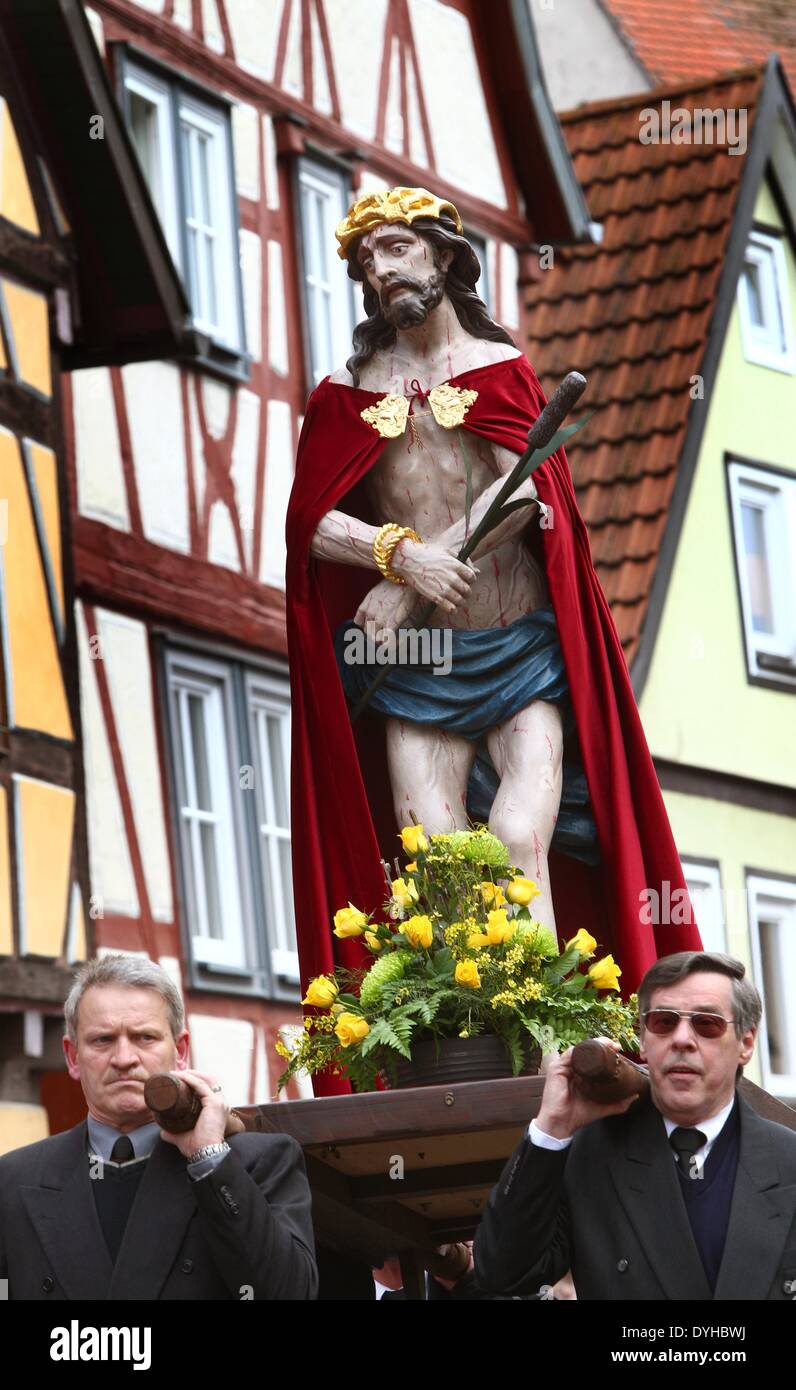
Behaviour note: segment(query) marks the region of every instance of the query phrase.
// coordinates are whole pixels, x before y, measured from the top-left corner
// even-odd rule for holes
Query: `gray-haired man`
[[[570,1268],[579,1300],[791,1300],[796,1286],[796,1132],[759,1116],[735,1088],[752,1055],[762,1003],[741,962],[720,953],[682,952],[657,960],[640,983],[641,1053],[649,1068],[650,1090],[647,1099],[606,1105],[583,1099],[574,1087],[570,1051],[550,1062],[540,1109],[491,1194],[475,1243],[475,1268],[482,1286],[495,1294],[525,1294],[553,1284]]]
[[[9,1279],[9,1296],[15,1299],[313,1299],[317,1290],[310,1198],[300,1147],[288,1136],[245,1134],[224,1138],[228,1106],[214,1076],[187,1068],[189,1038],[180,995],[164,970],[151,961],[109,955],[81,967],[65,1005],[66,1035],[63,1042],[70,1077],[81,1084],[89,1112],[87,1120],[71,1130],[5,1155],[0,1161],[0,1277]],[[203,1108],[194,1129],[178,1136],[163,1133],[146,1107],[143,1091],[148,1075],[175,1070],[197,1091]]]

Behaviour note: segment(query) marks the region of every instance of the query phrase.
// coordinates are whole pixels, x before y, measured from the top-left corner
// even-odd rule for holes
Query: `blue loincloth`
[[[435,674],[433,668],[407,664],[393,664],[388,677],[371,699],[369,707],[388,716],[443,728],[481,745],[487,733],[536,700],[545,700],[561,706],[565,739],[576,744],[569,691],[552,607],[543,607],[504,627],[481,630],[447,629],[439,634],[452,633],[452,661],[450,674]],[[599,847],[584,774],[578,754],[576,760],[564,760],[562,798],[551,847],[591,864],[599,862]],[[485,746],[478,749],[467,789],[467,811],[472,820],[487,821],[500,782]],[[334,641],[338,667],[348,702],[355,704],[383,667],[375,663],[350,664],[344,659],[346,634],[354,625],[349,619],[337,630]]]

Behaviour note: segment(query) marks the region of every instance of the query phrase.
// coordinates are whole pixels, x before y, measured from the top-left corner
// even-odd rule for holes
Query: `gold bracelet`
[[[379,528],[373,543],[373,556],[379,570],[385,578],[398,585],[403,585],[407,582],[403,577],[393,574],[391,568],[391,563],[393,552],[400,541],[406,538],[418,543],[422,543],[421,538],[413,529],[401,526],[393,522],[388,522]]]

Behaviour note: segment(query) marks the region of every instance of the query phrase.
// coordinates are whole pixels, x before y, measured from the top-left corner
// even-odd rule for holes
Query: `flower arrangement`
[[[279,1081],[280,1090],[299,1069],[311,1074],[327,1068],[347,1076],[357,1091],[374,1089],[379,1072],[394,1082],[398,1060],[410,1059],[414,1041],[493,1034],[503,1039],[515,1075],[523,1069],[527,1046],[558,1052],[583,1039],[601,1035],[617,1039],[626,1050],[636,1049],[634,997],[625,1005],[618,996],[621,971],[611,955],[592,962],[598,942],[582,927],[561,951],[553,933],[533,919],[530,908],[540,889],[510,864],[508,849],[486,828],[425,836],[423,825],[411,825],[400,831],[404,852],[414,857],[394,880],[385,864],[389,892],[384,905],[384,920],[376,921],[349,903],[334,915],[334,934],[339,938],[360,937],[374,958],[363,971],[338,970],[312,980],[302,1003],[314,1010],[305,1017],[303,1034],[292,1047],[278,1042],[277,1049],[288,1064]]]

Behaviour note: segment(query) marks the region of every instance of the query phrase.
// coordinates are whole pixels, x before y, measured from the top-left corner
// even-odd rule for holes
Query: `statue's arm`
[[[404,537],[394,549],[390,567],[392,572],[404,579],[407,587],[451,613],[467,597],[476,572],[470,564],[460,562],[451,552],[449,546],[435,540],[417,543]],[[315,557],[340,563],[359,565],[379,572],[372,550],[377,528],[339,511],[333,510],[323,516],[316,529],[310,547],[311,554]]]
[[[502,488],[506,477],[516,464],[519,455],[499,447],[495,447],[494,453],[501,475],[474,500],[471,510],[469,527],[465,527],[465,517],[461,518],[436,537],[437,543],[454,553],[458,553],[467,539],[473,532]],[[471,557],[477,559],[492,552],[509,539],[522,533],[536,514],[536,508],[522,507],[513,512],[498,526],[489,531],[476,548]],[[537,491],[532,476],[512,496],[512,501],[524,499],[538,501]]]

